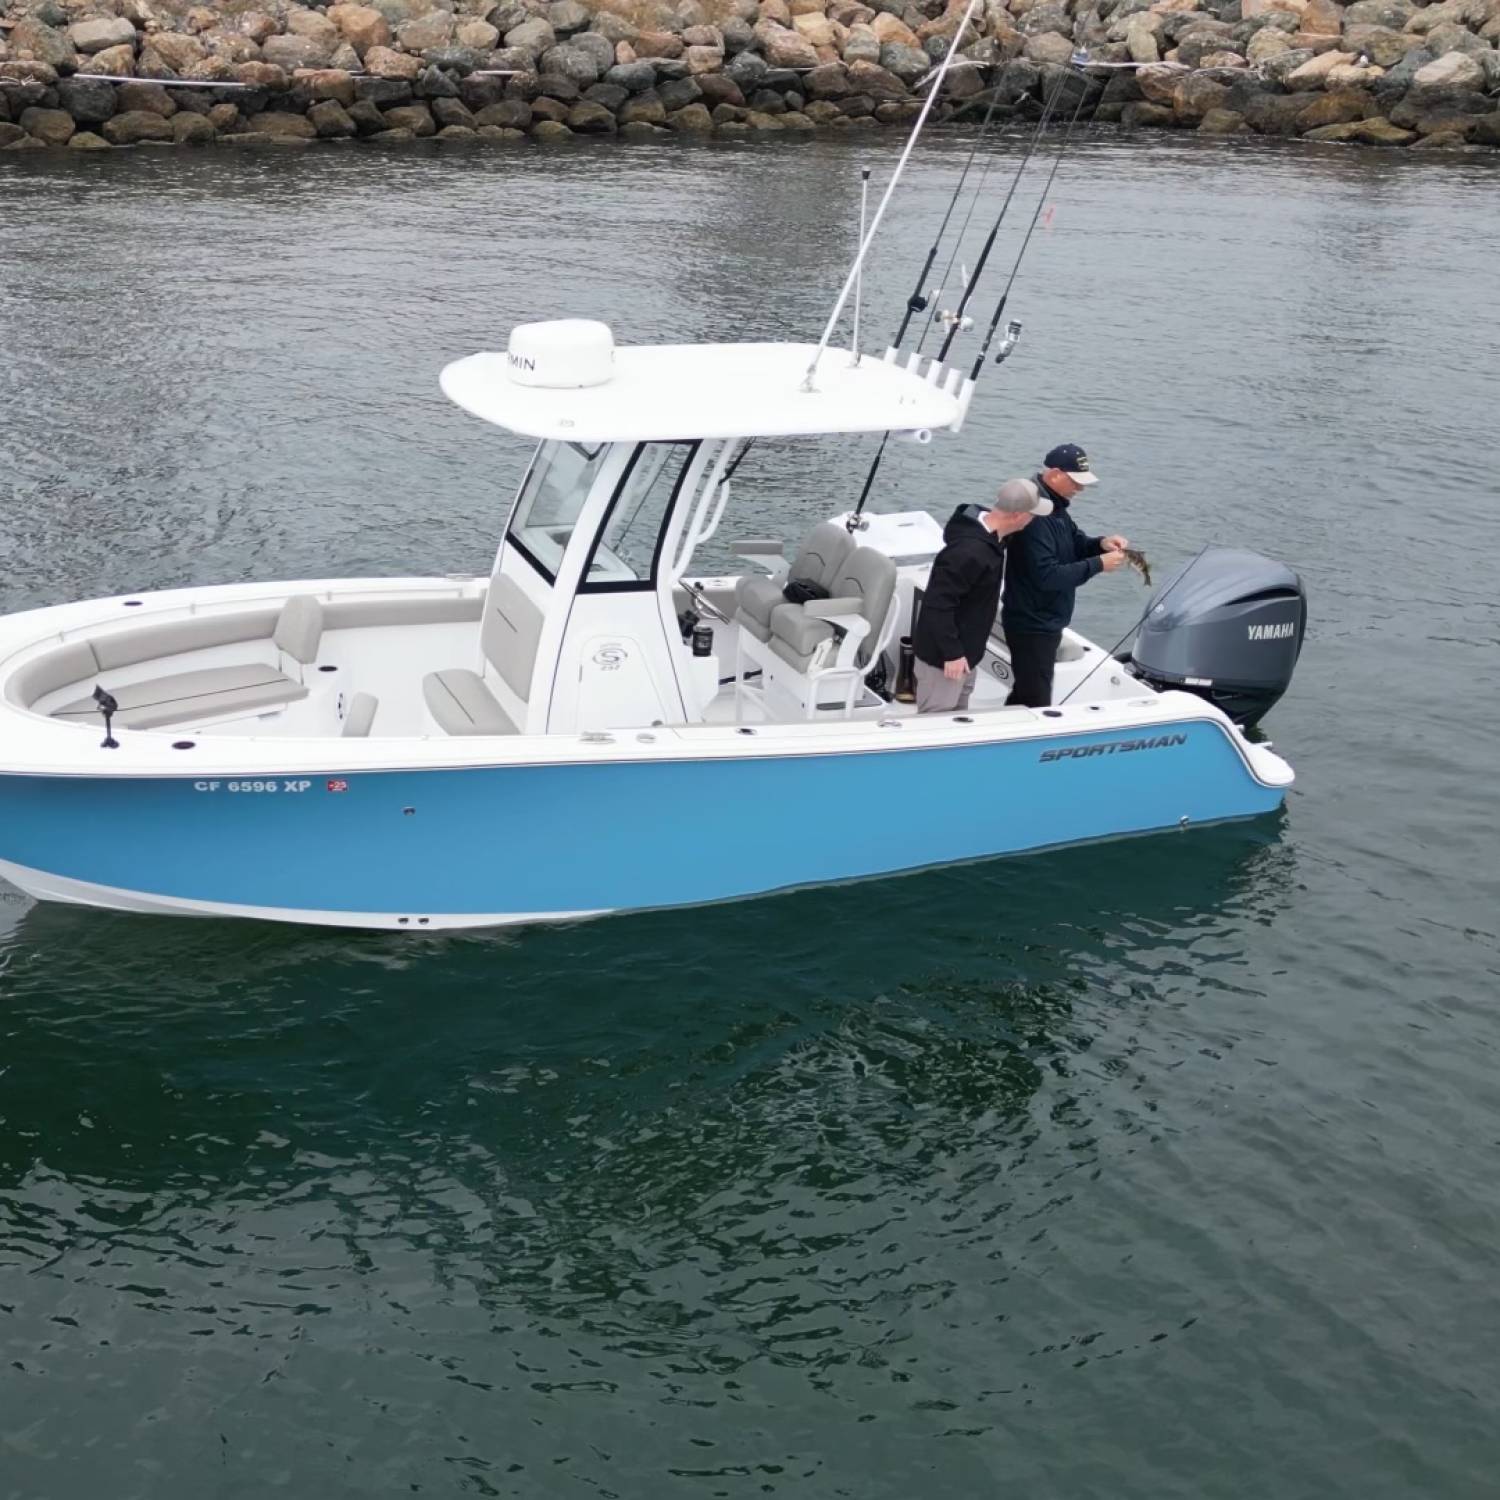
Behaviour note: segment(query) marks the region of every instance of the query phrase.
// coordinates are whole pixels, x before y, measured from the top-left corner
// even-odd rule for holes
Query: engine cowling
[[[1153,596],[1129,657],[1135,673],[1156,688],[1187,690],[1209,699],[1241,726],[1252,726],[1280,699],[1289,685],[1303,645],[1307,619],[1306,594],[1300,577],[1286,565],[1252,552],[1210,547],[1165,579]]]

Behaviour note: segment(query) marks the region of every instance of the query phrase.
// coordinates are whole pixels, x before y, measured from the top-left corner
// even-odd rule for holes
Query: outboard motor
[[[1158,689],[1181,689],[1207,698],[1243,728],[1254,725],[1282,696],[1290,682],[1303,642],[1307,620],[1306,597],[1300,577],[1285,565],[1251,552],[1211,547],[1180,568],[1155,591],[1129,658],[1135,674]]]

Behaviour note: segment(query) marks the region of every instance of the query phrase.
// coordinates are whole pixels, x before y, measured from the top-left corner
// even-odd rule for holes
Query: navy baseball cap
[[[1088,457],[1080,446],[1069,443],[1056,446],[1046,454],[1043,463],[1044,468],[1062,470],[1079,486],[1088,486],[1098,483],[1098,476],[1092,472]]]

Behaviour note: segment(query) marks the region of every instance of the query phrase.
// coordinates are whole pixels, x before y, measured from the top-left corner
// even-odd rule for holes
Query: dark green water
[[[1067,167],[1013,304],[1027,335],[960,440],[896,455],[877,502],[947,504],[1065,439],[1084,441],[1107,480],[1089,503],[1164,565],[1220,540],[1282,556],[1308,578],[1315,626],[1295,685],[1267,725],[1301,777],[1284,816],[1260,822],[694,911],[441,941],[142,919],[5,900],[0,909],[0,1497],[350,1495],[1347,1497],[1493,1496],[1500,1446],[1497,932],[1497,410],[1494,162],[1100,140]],[[466,155],[133,156],[0,161],[0,605],[232,577],[483,568],[520,455],[436,395],[439,365],[538,314],[604,314],[626,339],[815,333],[852,243],[858,167],[898,149],[884,137],[753,146]],[[745,491],[744,526],[796,529],[850,498],[848,451],[775,450]],[[924,152],[870,288],[882,337],[941,216],[962,152],[942,142]],[[1079,623],[1108,643],[1131,623],[1144,592],[1124,576],[1090,585]],[[732,858],[737,811],[708,808],[690,863]],[[827,819],[879,818],[901,838],[897,809],[844,807]],[[1005,796],[1004,787],[932,787],[932,797]]]

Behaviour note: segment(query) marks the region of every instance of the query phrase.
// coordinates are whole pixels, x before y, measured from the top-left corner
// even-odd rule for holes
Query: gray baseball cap
[[[1045,516],[1052,513],[1053,507],[1051,500],[1041,494],[1036,484],[1029,479],[1017,478],[1008,481],[1000,487],[990,508],[1012,513],[1026,513]]]

